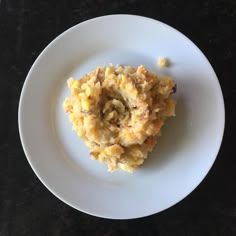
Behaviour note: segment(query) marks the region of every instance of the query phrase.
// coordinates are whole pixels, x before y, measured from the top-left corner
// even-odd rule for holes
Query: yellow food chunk
[[[87,99],[83,99],[81,103],[82,105],[82,109],[85,110],[89,110],[91,104],[89,100]]]
[[[158,60],[158,66],[162,68],[164,67],[168,67],[170,64],[169,60],[166,58],[159,57]]]

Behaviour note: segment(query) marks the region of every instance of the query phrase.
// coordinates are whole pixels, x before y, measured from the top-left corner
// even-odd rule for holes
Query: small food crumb
[[[158,66],[162,68],[165,67],[169,67],[170,65],[170,63],[168,59],[167,58],[159,57],[158,60]]]

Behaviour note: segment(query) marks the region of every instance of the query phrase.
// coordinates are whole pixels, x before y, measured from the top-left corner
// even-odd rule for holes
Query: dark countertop
[[[169,0],[125,0],[107,1],[103,0],[65,1],[59,1],[1,0],[0,5],[0,108],[1,113],[0,176],[0,236],[21,235],[47,235],[51,236],[64,235],[102,235],[106,236],[121,235],[178,235],[183,236],[204,235],[211,236],[222,235],[226,236],[236,235],[236,169],[235,142],[234,135],[236,131],[236,78],[233,72],[236,61],[236,0],[179,1]],[[222,146],[215,164],[207,176],[197,189],[181,202],[166,211],[142,219],[120,221],[97,218],[75,210],[63,203],[48,191],[38,179],[28,164],[19,139],[17,116],[20,93],[27,74],[32,64],[44,47],[63,31],[76,24],[96,16],[111,14],[126,13],[147,16],[164,22],[178,29],[192,40],[205,54],[213,66],[219,79],[223,91],[226,108],[226,126]]]

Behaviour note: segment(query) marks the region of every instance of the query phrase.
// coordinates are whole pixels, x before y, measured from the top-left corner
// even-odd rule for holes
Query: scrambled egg
[[[174,116],[176,102],[168,97],[175,91],[175,83],[171,78],[165,77],[161,77],[149,72],[142,64],[138,68],[109,65],[111,66],[97,67],[95,71],[90,72],[79,80],[68,79],[68,86],[71,92],[71,97],[64,100],[64,109],[69,115],[69,119],[73,126],[73,130],[83,139],[89,148],[92,159],[97,160],[108,165],[108,171],[116,171],[119,167],[125,171],[132,172],[143,163],[149,153],[155,145],[157,136],[160,136],[160,131],[167,117]]]

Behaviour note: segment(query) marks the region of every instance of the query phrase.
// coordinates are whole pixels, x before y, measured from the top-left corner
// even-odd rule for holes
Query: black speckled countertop
[[[236,80],[235,76],[236,52],[236,0],[202,0],[198,1],[150,0],[125,0],[107,1],[103,0],[65,1],[0,0],[0,102],[1,120],[0,133],[1,137],[0,154],[0,236],[21,235],[47,235],[51,236],[66,235],[102,235],[106,236],[121,235],[157,235],[166,236],[170,235],[181,236],[210,235],[215,236],[219,235],[230,236],[236,235],[236,157],[235,152],[236,114]],[[126,13],[147,16],[164,22],[178,29],[192,40],[205,54],[213,66],[219,79],[223,91],[226,108],[226,127],[223,142],[215,164],[207,176],[197,189],[181,202],[166,211],[144,218],[133,220],[107,220],[91,216],[73,209],[62,202],[49,192],[38,179],[27,162],[20,142],[18,130],[18,104],[21,90],[27,74],[32,64],[44,47],[63,31],[76,24],[93,17],[117,13]]]

